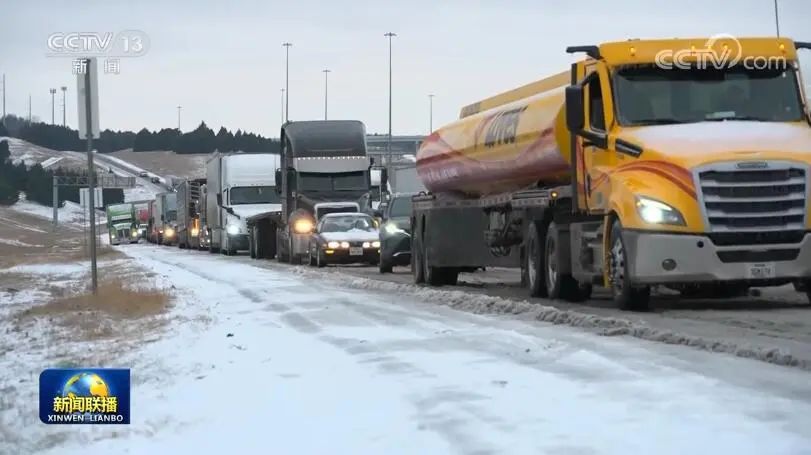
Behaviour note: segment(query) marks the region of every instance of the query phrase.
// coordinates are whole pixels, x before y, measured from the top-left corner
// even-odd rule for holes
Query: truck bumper
[[[247,234],[238,234],[236,235],[228,235],[228,240],[229,244],[233,249],[237,251],[242,250],[249,250],[249,239]]]
[[[811,233],[806,233],[801,243],[788,245],[741,245],[720,247],[713,244],[709,237],[702,235],[692,235],[657,233],[638,231],[623,231],[623,238],[628,260],[630,278],[633,282],[643,284],[687,284],[699,282],[738,281],[749,281],[760,285],[779,284],[799,278],[811,279]],[[753,276],[752,269],[754,265],[765,266],[771,273],[764,275]]]
[[[307,254],[311,238],[311,234],[292,234],[292,238],[291,245],[292,249],[291,254],[300,256]]]

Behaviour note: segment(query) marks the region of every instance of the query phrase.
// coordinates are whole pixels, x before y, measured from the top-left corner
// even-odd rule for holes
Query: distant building
[[[415,155],[420,144],[425,138],[425,136],[414,135],[410,136],[395,136],[393,135],[391,139],[391,152],[394,157],[405,155]],[[388,134],[367,134],[367,151],[369,155],[376,158],[385,156],[387,152]]]

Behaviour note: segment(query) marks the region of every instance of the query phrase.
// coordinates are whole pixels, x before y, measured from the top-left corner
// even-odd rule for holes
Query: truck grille
[[[760,162],[756,163],[723,163],[699,170],[696,174],[709,238],[719,249],[717,253],[719,259],[725,263],[787,261],[795,260],[799,253],[799,244],[805,239],[808,204],[809,171],[805,165],[787,162]]]
[[[765,169],[738,169],[735,163],[725,163],[716,167],[699,171],[698,176],[704,207],[705,219],[711,233],[791,231],[805,231],[807,208],[808,172],[805,167],[792,163],[772,163]]]

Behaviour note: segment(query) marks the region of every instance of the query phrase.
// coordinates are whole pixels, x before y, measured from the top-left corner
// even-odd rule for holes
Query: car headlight
[[[343,248],[349,248],[350,246],[349,242],[343,241],[344,242],[340,242],[340,247]]]
[[[232,235],[237,235],[239,232],[239,226],[235,224],[229,224],[226,228],[226,230],[227,234]]]
[[[373,241],[371,244],[373,248],[379,248],[381,246],[381,242],[379,241]]]
[[[304,218],[300,218],[294,222],[293,229],[295,233],[300,234],[306,234],[312,232],[314,225],[311,219]]]
[[[336,241],[331,241],[327,243],[327,247],[330,249],[336,249],[340,247],[340,243]]]
[[[643,197],[637,197],[636,207],[640,217],[647,223],[654,224],[678,225],[682,226],[686,225],[682,214],[674,208],[662,202]]]

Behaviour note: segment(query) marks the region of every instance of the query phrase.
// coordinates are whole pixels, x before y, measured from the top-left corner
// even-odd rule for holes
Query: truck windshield
[[[337,174],[300,173],[298,177],[298,187],[302,190],[318,191],[351,190],[367,190],[369,186],[365,172],[356,172]]]
[[[731,120],[748,120],[772,122],[786,122],[803,120],[802,108],[795,71],[791,68],[767,69],[748,69],[741,66],[718,69],[667,69],[647,65],[622,68],[614,74],[618,122],[623,125],[649,125]]]
[[[175,210],[169,210],[166,212],[166,216],[165,221],[176,221],[177,219],[177,211]]]
[[[412,207],[412,200],[411,196],[403,196],[397,197],[391,202],[391,207],[389,217],[407,217],[411,215]]]
[[[275,188],[272,186],[259,186],[255,187],[234,187],[229,190],[230,205],[251,204],[271,204],[280,203],[279,195],[275,192]]]

